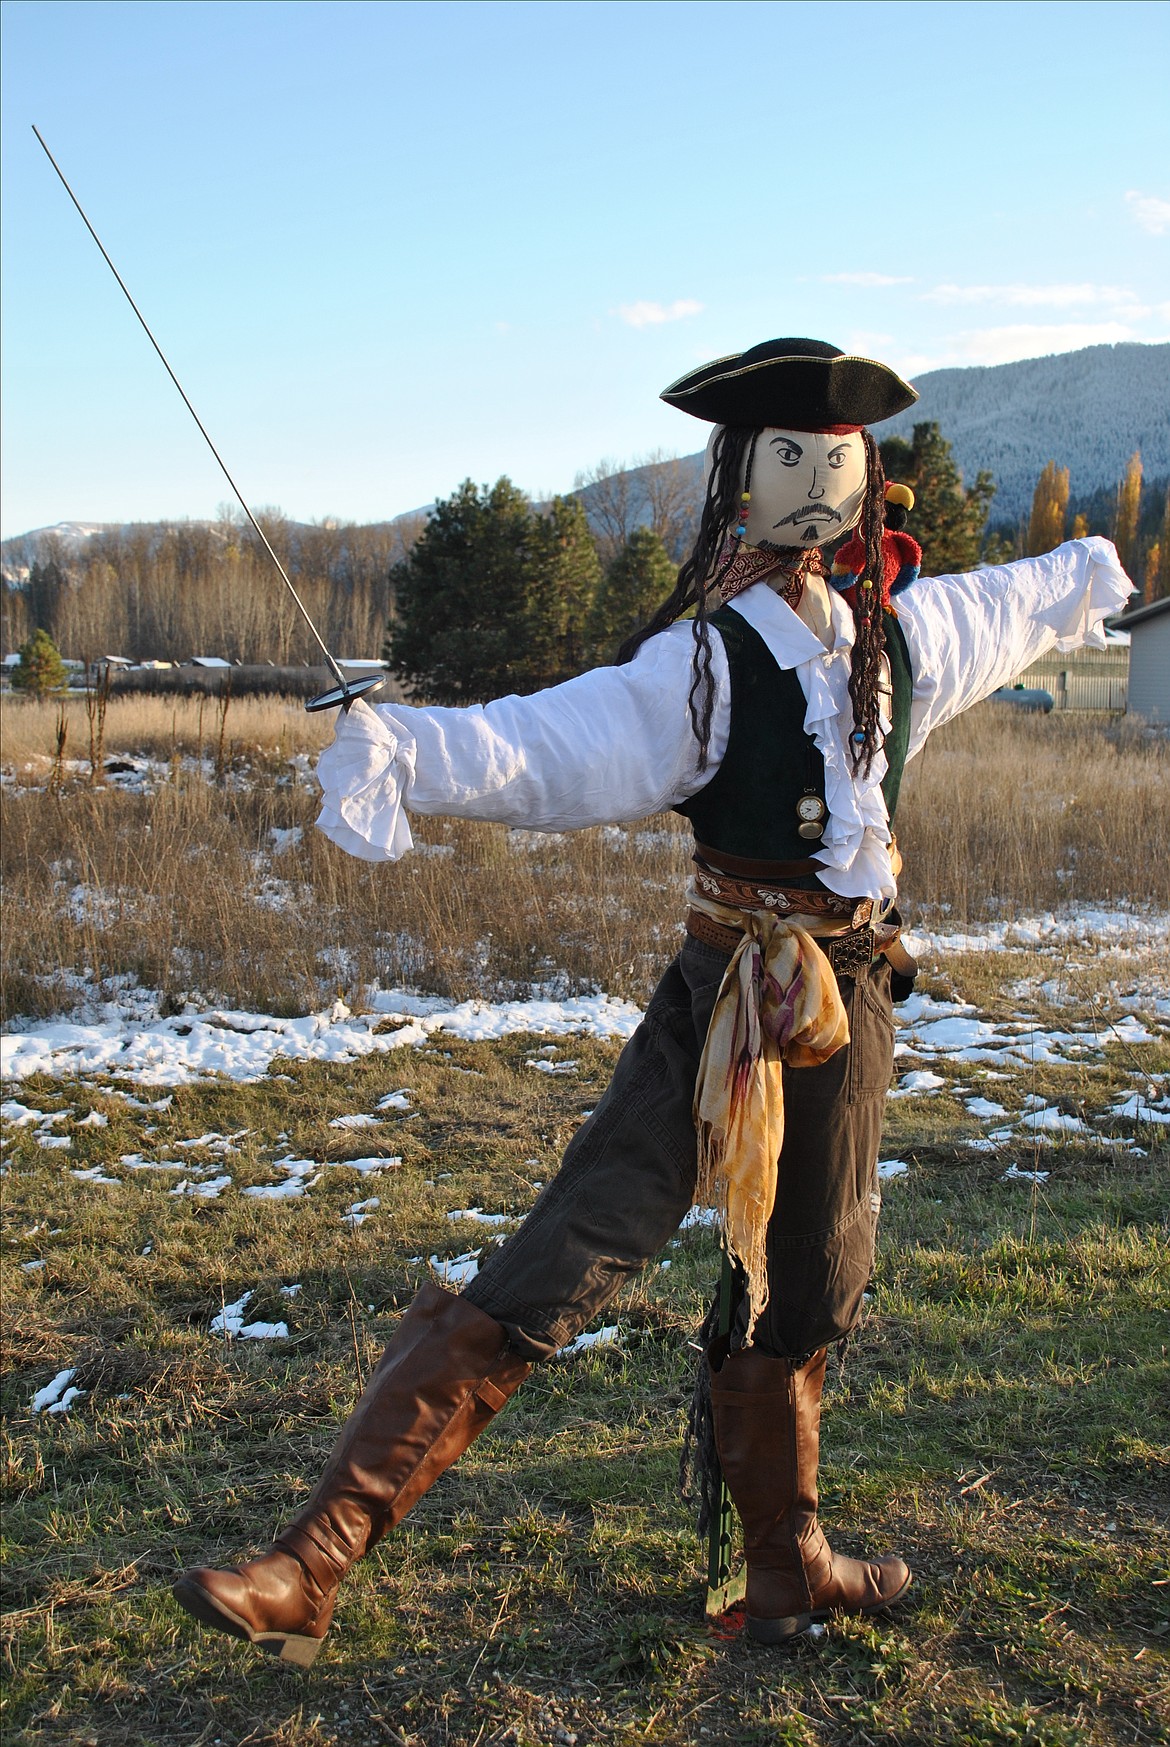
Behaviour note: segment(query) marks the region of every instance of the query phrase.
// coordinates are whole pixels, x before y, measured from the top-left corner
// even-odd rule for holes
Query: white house
[[[1125,612],[1111,622],[1113,628],[1130,634],[1128,713],[1155,724],[1170,725],[1170,596]]]

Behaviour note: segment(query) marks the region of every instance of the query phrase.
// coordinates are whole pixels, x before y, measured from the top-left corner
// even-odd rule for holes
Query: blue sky
[[[378,0],[8,1],[3,19],[4,535],[64,520],[113,521],[212,516],[230,492],[31,133],[40,127],[249,501],[301,518],[382,519],[505,472],[533,494],[562,490],[599,459],[701,448],[707,428],[659,403],[658,391],[693,364],[789,332],[878,355],[910,375],[942,365],[995,363],[1105,341],[1170,337],[1170,8],[1153,3],[774,0],[524,0],[382,4]]]

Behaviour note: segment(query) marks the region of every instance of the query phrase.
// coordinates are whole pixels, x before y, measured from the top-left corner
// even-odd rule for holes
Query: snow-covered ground
[[[514,1033],[626,1039],[637,1026],[641,1011],[632,1003],[600,993],[570,998],[456,1002],[400,990],[369,989],[360,1013],[337,1001],[327,1009],[296,1018],[189,1003],[181,1014],[162,1016],[150,991],[124,984],[105,1002],[79,986],[79,1015],[19,1023],[0,1038],[0,1068],[14,1082],[38,1072],[55,1076],[101,1075],[151,1086],[175,1086],[217,1074],[245,1083],[265,1076],[275,1058],[337,1062],[423,1045],[435,1039],[488,1040]],[[1033,983],[1012,986],[1022,1012],[1008,1021],[986,1019],[969,1003],[916,994],[898,1009],[899,1055],[977,1062],[1085,1060],[1110,1042],[1145,1043],[1170,1026],[1170,992],[1142,962],[1170,947],[1170,918],[1120,909],[1082,909],[987,924],[969,932],[910,932],[905,938],[910,951],[928,964],[962,953],[1025,950],[1051,959],[1051,969]],[[1076,1000],[1087,954],[1104,948],[1124,978],[1098,1019],[1059,1026],[1039,1022],[1034,1014]],[[576,1065],[547,1047],[528,1058],[531,1068],[554,1075],[570,1074]],[[357,1112],[345,1126],[369,1126],[375,1118]],[[909,1093],[930,1088],[928,1076],[901,1088]]]
[[[172,1108],[173,1094],[139,1096],[137,1088],[167,1088],[220,1076],[243,1083],[264,1078],[278,1058],[345,1063],[373,1052],[434,1051],[445,1040],[485,1040],[521,1033],[561,1040],[534,1047],[527,1066],[563,1078],[578,1071],[570,1039],[583,1036],[625,1040],[642,1017],[635,1004],[601,994],[573,998],[455,1002],[399,990],[369,989],[361,1013],[341,1004],[297,1019],[206,1006],[164,1017],[150,991],[122,983],[103,1004],[82,984],[83,1010],[72,1017],[19,1024],[0,1038],[9,1094],[0,1107],[5,1149],[20,1129],[93,1190],[130,1181],[169,1195],[215,1200],[233,1186],[232,1166],[249,1131],[202,1132],[151,1146],[152,1116]],[[959,1098],[971,1120],[970,1149],[1004,1159],[1003,1181],[1039,1188],[1050,1174],[1039,1166],[1044,1147],[1091,1143],[1142,1155],[1170,1130],[1170,1087],[1165,1076],[1146,1072],[1134,1049],[1170,1034],[1170,993],[1158,974],[1170,939],[1170,918],[1117,909],[1032,917],[961,933],[917,933],[907,943],[926,964],[937,966],[958,954],[1027,951],[1041,962],[1028,965],[1030,977],[1006,984],[1012,1015],[990,1018],[971,1002],[916,993],[897,1009],[899,1077],[889,1097]],[[31,1075],[83,1081],[86,1091],[121,1100],[141,1115],[145,1149],[82,1168],[71,1164],[71,1129],[108,1127],[102,1111],[42,1110],[18,1093]],[[1079,1065],[1099,1061],[1109,1045],[1118,1045],[1128,1084],[1103,1109],[1071,1111],[1019,1087],[1037,1064]],[[357,1170],[363,1179],[398,1170],[403,1160],[384,1152],[337,1162],[293,1155],[289,1148],[271,1160],[272,1182],[246,1185],[240,1193],[273,1204],[301,1200],[333,1168]],[[331,1119],[330,1128],[379,1141],[416,1114],[416,1095],[406,1085],[380,1097],[373,1110],[351,1110]],[[280,1339],[288,1333],[285,1323],[247,1321],[248,1293],[219,1314],[211,1330],[225,1339]],[[488,1243],[503,1242],[514,1217],[476,1205],[448,1210],[453,1227],[478,1227]],[[475,1277],[480,1251],[415,1259],[453,1287]],[[80,1395],[65,1370],[33,1402],[33,1411],[65,1412]],[[1098,988],[1102,946],[1113,976],[1108,994],[1091,1000],[1079,982],[1092,960]],[[380,1197],[367,1192],[340,1216],[351,1230],[378,1216]],[[913,1171],[903,1159],[885,1159],[878,1166],[882,1184],[892,1185]],[[694,1208],[682,1223],[687,1231],[716,1224],[711,1208]],[[580,1337],[573,1352],[619,1339],[609,1327]],[[21,1263],[26,1273],[45,1268],[43,1257]]]

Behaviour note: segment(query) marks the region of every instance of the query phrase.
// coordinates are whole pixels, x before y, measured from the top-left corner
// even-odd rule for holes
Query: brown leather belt
[[[857,971],[866,969],[895,943],[900,930],[894,924],[879,924],[872,926],[855,927],[838,935],[818,938],[817,942],[837,975],[855,975]],[[723,925],[691,908],[685,918],[686,932],[694,938],[730,956],[739,946],[743,930]]]
[[[780,881],[795,877],[820,874],[824,869],[819,861],[809,858],[787,862],[773,862],[734,856],[695,841],[694,857],[706,870],[714,872],[722,871],[731,875],[755,880]]]

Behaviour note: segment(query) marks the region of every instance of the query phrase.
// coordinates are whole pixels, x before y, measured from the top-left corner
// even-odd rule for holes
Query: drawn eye
[[[844,465],[848,457],[849,451],[846,446],[839,446],[830,452],[827,460],[831,468],[838,469]]]
[[[777,457],[783,465],[790,467],[794,466],[801,460],[803,453],[802,449],[796,444],[787,439],[775,439],[771,445]]]

